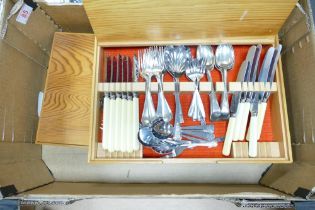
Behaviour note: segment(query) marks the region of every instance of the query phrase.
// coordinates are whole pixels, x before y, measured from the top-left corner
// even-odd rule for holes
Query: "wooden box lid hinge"
[[[308,200],[312,198],[315,194],[315,187],[312,189],[311,190],[303,188],[304,187],[298,187],[296,191],[294,193],[295,196],[303,198]]]
[[[17,190],[15,186],[16,185],[10,185],[6,186],[0,187],[0,199],[14,195],[18,194],[17,193]]]

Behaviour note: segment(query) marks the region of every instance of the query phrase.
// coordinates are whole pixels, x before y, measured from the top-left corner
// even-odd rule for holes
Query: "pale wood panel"
[[[257,149],[257,158],[280,158],[280,155],[279,142],[258,142]],[[248,153],[248,142],[233,142],[232,147],[232,157],[235,158],[249,158]]]
[[[94,35],[84,34],[56,33],[54,39],[52,53],[46,80],[45,95],[37,135],[37,143],[50,143],[59,144],[82,145],[88,145],[90,136],[90,114],[93,65],[94,51],[94,43],[95,39]]]
[[[137,151],[127,152],[110,152],[107,150],[103,149],[102,144],[103,143],[98,143],[97,146],[97,152],[96,157],[99,159],[113,159],[111,158],[118,159],[125,159],[123,158],[129,159],[127,158],[137,159],[142,158],[142,146],[141,149]]]
[[[228,87],[228,91],[232,93],[233,92],[246,91],[259,92],[264,91],[277,92],[277,83],[274,82],[270,87],[270,83],[259,82],[251,83],[243,82],[245,83],[239,82],[229,82]],[[98,83],[98,91],[101,92],[145,92],[145,82],[137,82],[133,83]],[[180,92],[193,92],[195,89],[194,82],[180,82]],[[163,82],[163,92],[175,92],[174,82]],[[209,93],[211,90],[211,83],[207,82],[200,82],[199,92],[204,92]],[[224,92],[224,82],[215,82],[216,89],[215,87],[216,92]],[[158,86],[157,82],[151,82],[151,92],[158,92]]]
[[[280,28],[294,7],[297,0],[237,0],[201,0],[189,1],[175,0],[171,1],[163,0],[159,1],[137,0],[123,1],[125,0],[85,0],[84,5],[85,9],[94,31],[99,41],[109,42],[138,41],[168,41],[205,39],[215,37],[225,37],[260,36],[273,35],[277,34]]]

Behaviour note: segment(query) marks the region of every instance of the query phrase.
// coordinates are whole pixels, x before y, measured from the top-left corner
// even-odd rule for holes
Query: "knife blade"
[[[236,115],[237,109],[240,102],[240,97],[241,93],[239,92],[235,92],[232,97],[231,105],[230,109],[231,117],[235,117]],[[245,75],[249,68],[249,62],[245,61],[243,61],[243,63],[241,65],[236,81],[241,82],[243,82],[245,78]]]
[[[276,49],[274,53],[274,54],[271,65],[270,64],[270,68],[267,81],[268,82],[270,83],[270,88],[272,84],[273,83],[275,74],[276,68],[280,55],[282,49],[282,45],[279,45]],[[270,95],[270,93],[271,92],[267,91],[264,96],[263,102],[264,101],[265,103],[268,99]]]
[[[253,68],[250,66],[252,66],[252,62],[254,58],[256,50],[256,46],[254,45],[249,48],[245,61],[249,62],[249,69]],[[245,75],[244,82],[249,82],[250,80],[250,73],[251,75],[250,71],[247,71]],[[246,98],[246,92],[242,92],[241,97],[242,101],[244,102]]]
[[[258,79],[258,82],[262,82],[266,83],[268,79],[268,76],[270,71],[270,67],[272,64],[273,58],[275,53],[275,49],[274,47],[270,47],[267,52],[264,59],[261,69]],[[264,92],[260,92],[262,93],[259,93],[259,100],[262,100],[264,95]]]
[[[262,45],[259,44],[256,49],[251,68],[251,73],[250,80],[253,84],[253,86],[255,81],[256,83],[257,76],[256,78],[257,73],[259,60],[262,48]],[[249,101],[253,100],[254,96],[254,93],[253,92],[249,92],[247,96],[247,100]]]

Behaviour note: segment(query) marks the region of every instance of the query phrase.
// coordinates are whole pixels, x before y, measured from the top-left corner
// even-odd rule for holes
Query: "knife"
[[[114,111],[115,111],[114,128],[114,139],[113,137],[114,145],[113,150],[111,150],[111,152],[116,151],[118,151],[119,144],[121,137],[120,126],[122,103],[122,93],[120,92],[121,88],[121,84],[119,80],[119,71],[121,66],[120,65],[122,57],[123,56],[119,55],[117,56],[116,65],[116,76],[115,91],[116,95]]]
[[[127,121],[128,98],[128,94],[126,86],[127,86],[128,72],[128,66],[127,64],[128,56],[122,56],[121,67],[122,77],[121,82],[122,80],[122,96],[121,121],[120,119],[121,126],[120,130],[125,132],[121,132],[120,139],[118,143],[118,148],[117,150],[122,152],[126,152],[126,148],[127,144],[126,143],[128,126]]]
[[[245,102],[243,106],[242,119],[240,125],[241,126],[240,129],[238,139],[239,141],[244,140],[245,136],[247,123],[248,121],[248,117],[250,109],[250,105],[252,94],[252,92],[248,92],[246,93]],[[256,80],[256,76],[258,67],[258,63],[262,47],[261,45],[257,45],[254,56],[253,57],[251,61],[250,59],[251,65],[251,69],[248,82],[250,82],[254,83]]]
[[[123,147],[123,151],[127,152],[131,152],[132,150],[132,141],[133,141],[131,137],[132,137],[133,122],[132,120],[133,114],[132,116],[133,107],[133,103],[132,94],[131,94],[127,92],[127,103],[126,122],[126,137],[124,141]],[[127,56],[126,64],[127,74],[127,83],[130,83],[130,64],[129,59],[131,59]],[[127,91],[130,91],[128,88]],[[131,87],[129,86],[127,85],[127,87]]]
[[[233,134],[233,139],[234,141],[238,141],[240,133],[242,119],[242,115],[244,107],[246,96],[246,92],[242,92],[240,95],[240,103],[238,106],[236,117],[236,123],[235,128]],[[248,65],[249,71],[246,71],[243,82],[248,82],[250,78],[250,74],[251,66],[252,61],[255,55],[256,50],[256,46],[254,45],[249,48],[245,61],[249,64]]]
[[[110,104],[110,96],[109,92],[105,92],[104,98],[103,101],[103,120],[102,139],[102,146],[104,150],[108,149],[108,144],[109,138],[108,140],[109,126],[110,126],[109,122]],[[105,82],[110,82],[109,74],[109,70],[111,63],[111,59],[109,56],[105,58],[105,74],[106,72]]]
[[[133,94],[133,101],[132,122],[133,120],[132,127],[132,150],[135,151],[139,150],[140,149],[140,145],[138,140],[139,122],[139,100],[138,95],[135,91]],[[138,82],[139,74],[139,69],[137,57],[138,56],[134,55],[133,60],[133,82],[137,83]]]
[[[267,102],[271,93],[268,91],[262,96],[264,97],[260,98],[260,101],[258,109],[259,110],[258,115],[258,138],[260,138],[262,128],[266,110],[267,104]],[[271,88],[272,83],[274,80],[275,73],[277,64],[280,57],[280,54],[282,49],[282,45],[279,45],[275,51],[274,54],[272,62],[270,66],[271,66],[270,71],[269,69],[270,74],[268,74],[268,77],[267,82],[269,82]]]
[[[222,154],[226,156],[230,155],[232,141],[233,139],[233,133],[235,129],[236,121],[236,116],[239,104],[240,104],[240,100],[241,94],[240,92],[235,92],[232,97],[231,105],[230,110],[230,116],[227,130],[224,142],[223,151],[222,149]],[[247,72],[249,71],[249,62],[245,60],[242,64],[239,71],[237,78],[237,81],[241,82],[244,81],[246,73]]]
[[[110,110],[109,116],[108,118],[109,124],[109,128],[107,132],[108,150],[109,151],[113,151],[114,143],[113,145],[114,133],[114,126],[115,114],[114,110],[115,106],[115,98],[116,96],[114,92],[110,92],[109,110]],[[110,83],[113,83],[114,81],[114,63],[115,57],[111,57],[111,62],[110,60],[111,65],[110,74]],[[105,130],[104,132],[106,132]]]
[[[257,155],[257,151],[258,131],[258,108],[259,98],[263,96],[264,93],[254,93],[253,100],[251,103],[251,117],[250,121],[249,130],[247,134],[246,139],[249,140],[249,157],[256,157]],[[274,59],[275,50],[272,46],[271,48],[269,48],[265,56],[260,72],[258,79],[258,82],[266,82],[268,79],[268,74],[270,71],[270,67]]]

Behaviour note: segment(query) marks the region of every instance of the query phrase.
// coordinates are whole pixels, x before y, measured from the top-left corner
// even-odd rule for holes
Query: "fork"
[[[150,48],[138,51],[138,58],[140,75],[145,79],[145,98],[144,107],[143,109],[141,121],[143,125],[150,125],[152,121],[156,118],[156,114],[155,109],[152,98],[151,91],[151,79],[154,74],[154,72],[152,68],[157,60],[154,59],[154,50],[151,46]]]
[[[193,118],[193,120],[196,120],[201,121],[202,124],[205,124],[205,112],[203,104],[200,96],[199,89],[200,81],[203,76],[204,76],[206,67],[204,59],[195,59],[191,61],[190,62],[187,69],[186,70],[186,75],[189,79],[193,81],[195,85],[195,89],[193,94],[193,98],[188,112],[188,116]]]

